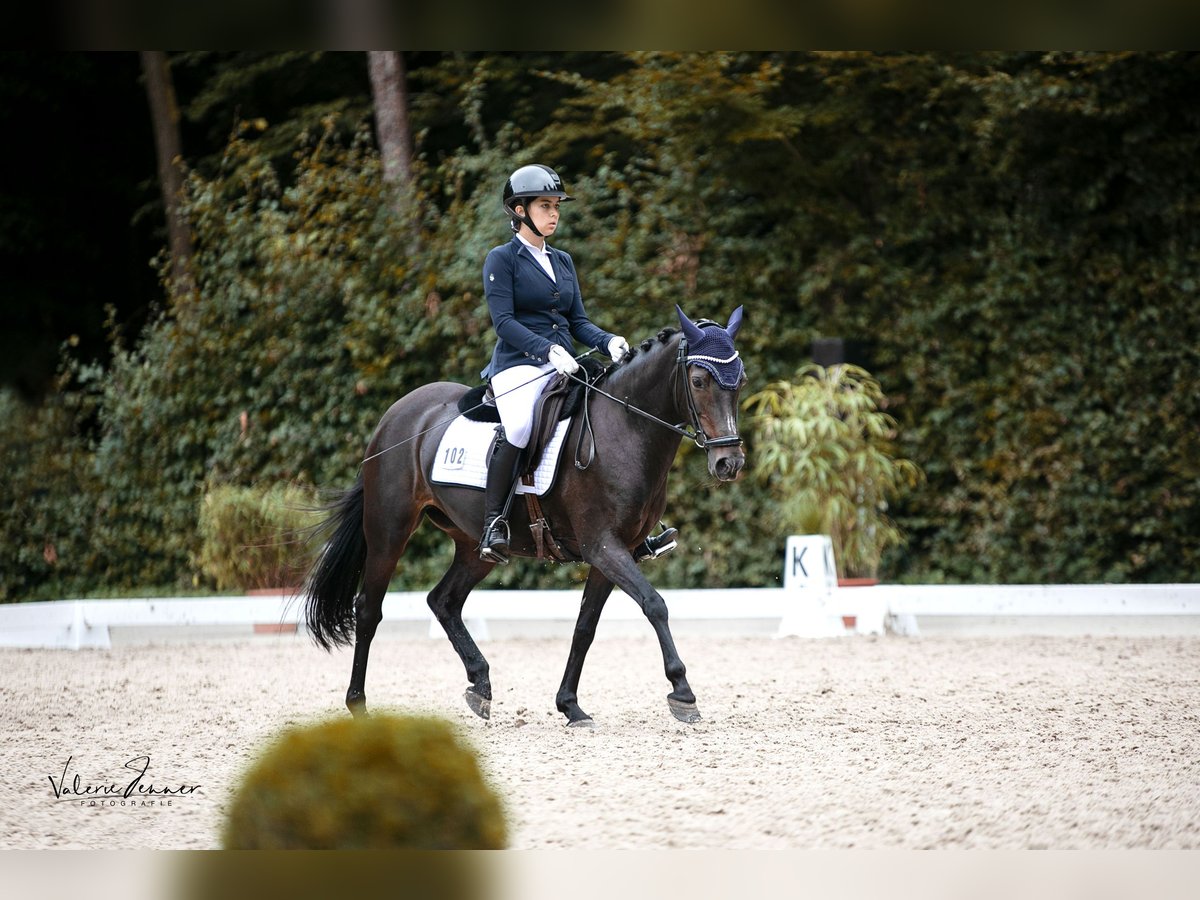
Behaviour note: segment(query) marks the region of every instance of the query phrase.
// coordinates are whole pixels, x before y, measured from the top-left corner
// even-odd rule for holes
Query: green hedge
[[[391,401],[429,380],[475,382],[493,341],[478,279],[483,254],[508,236],[496,194],[511,168],[535,159],[554,163],[579,201],[568,206],[558,244],[574,254],[591,318],[634,342],[671,323],[677,301],[694,317],[723,318],[740,303],[748,309],[739,342],[753,391],[798,371],[814,338],[839,335],[868,349],[864,363],[890,399],[898,452],[918,465],[927,478],[889,511],[909,540],[883,557],[883,579],[1020,582],[1196,580],[1200,566],[1200,361],[1192,335],[1200,333],[1199,116],[1190,100],[1200,85],[1200,57],[1181,53],[908,53],[636,54],[608,58],[587,77],[575,71],[535,72],[550,119],[517,101],[498,114],[491,97],[515,97],[516,68],[450,55],[423,76],[442,85],[437,117],[417,126],[461,129],[461,147],[419,156],[413,193],[397,202],[385,189],[372,148],[316,135],[299,147],[293,171],[276,172],[248,136],[232,142],[225,170],[187,185],[199,296],[175,298],[143,333],[120,345],[102,381],[76,384],[39,413],[15,410],[1,449],[9,466],[3,571],[5,600],[85,588],[208,583],[192,564],[199,549],[197,514],[204,484],[298,483],[336,489],[352,483],[366,439]],[[681,551],[649,565],[658,586],[776,584],[783,536],[770,530],[774,500],[755,479],[715,486],[694,449],[682,449],[669,488],[668,521],[682,529]],[[446,540],[424,527],[398,570],[397,586],[432,585],[450,559]],[[566,586],[581,581],[579,568],[517,564],[494,576],[489,585]],[[745,422],[751,470],[756,434]],[[60,561],[46,563],[48,534]]]
[[[101,489],[85,435],[92,412],[88,394],[82,390],[64,391],[52,396],[41,408],[30,407],[9,390],[0,390],[0,473],[0,602],[80,596],[95,587],[93,543],[95,526],[93,504]]]

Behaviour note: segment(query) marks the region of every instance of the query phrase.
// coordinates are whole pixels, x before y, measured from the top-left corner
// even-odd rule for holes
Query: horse
[[[738,429],[739,395],[747,376],[732,342],[741,324],[742,308],[735,310],[725,327],[705,318],[693,323],[677,305],[680,328],[666,327],[633,349],[588,386],[587,414],[573,417],[563,447],[591,447],[589,464],[561,465],[555,483],[539,502],[559,546],[572,558],[590,565],[556,705],[571,726],[595,724],[578,702],[578,681],[604,605],[615,584],[638,604],[658,637],[670,690],[669,711],[682,722],[699,722],[700,714],[669,627],[667,604],[640,570],[632,552],[658,524],[665,508],[668,473],[685,435],[706,451],[708,473],[722,483],[737,480],[746,459]],[[473,488],[430,483],[430,474],[441,438],[468,388],[459,383],[440,382],[421,386],[395,402],[382,417],[371,438],[356,483],[326,507],[325,532],[330,535],[307,575],[301,592],[309,634],[323,650],[353,642],[354,652],[346,705],[352,715],[367,715],[365,683],[370,646],[382,617],[382,602],[398,561],[423,517],[451,538],[455,546],[453,562],[426,600],[463,664],[469,684],[463,696],[473,713],[488,720],[492,696],[489,665],[463,623],[462,610],[469,593],[496,565],[478,558],[478,544],[483,525],[483,493]],[[538,553],[522,503],[514,503],[510,516],[510,555],[531,558]]]

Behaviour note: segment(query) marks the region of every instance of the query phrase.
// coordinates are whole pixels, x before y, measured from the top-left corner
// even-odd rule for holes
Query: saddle
[[[532,431],[521,475],[532,474],[540,461],[559,421],[569,418],[576,414],[582,405],[585,393],[585,385],[565,375],[556,374],[541,395],[534,407]],[[459,399],[458,411],[469,420],[493,423],[501,422],[490,384],[486,383],[470,390]],[[588,357],[580,360],[583,378],[589,383],[594,383],[607,369],[599,360]]]
[[[533,412],[533,424],[527,452],[518,475],[527,485],[532,485],[534,473],[560,421],[571,417],[578,411],[585,398],[585,385],[567,375],[556,374],[537,400]],[[537,559],[541,561],[547,557],[559,562],[578,562],[581,558],[567,551],[551,531],[548,520],[534,492],[525,495]],[[489,383],[468,391],[459,401],[458,411],[468,419],[489,422],[500,422],[499,413]],[[586,358],[580,361],[585,381],[595,383],[607,369],[597,360]]]

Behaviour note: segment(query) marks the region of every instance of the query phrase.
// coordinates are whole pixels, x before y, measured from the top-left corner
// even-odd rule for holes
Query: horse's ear
[[[695,343],[703,337],[703,331],[693,323],[677,304],[676,309],[684,336],[690,343]]]
[[[731,315],[728,323],[725,329],[731,340],[735,337],[741,327],[743,315],[744,306],[739,306]]]

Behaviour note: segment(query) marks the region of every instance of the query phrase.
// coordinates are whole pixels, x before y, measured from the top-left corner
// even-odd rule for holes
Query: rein
[[[677,363],[672,376],[672,381],[677,395],[680,372],[685,376],[684,392],[687,397],[691,423],[673,424],[631,404],[628,398],[620,399],[598,387],[597,383],[607,372],[601,373],[594,384],[571,373],[567,376],[585,386],[582,415],[583,424],[576,447],[575,466],[580,471],[586,470],[595,458],[595,441],[590,419],[588,400],[592,390],[624,407],[626,411],[636,414],[692,441],[702,450],[742,445],[743,441],[738,433],[711,438],[705,433],[700,423],[700,416],[691,387],[685,382],[688,363],[688,343],[686,337],[681,337],[677,357]],[[585,432],[588,436],[590,448],[588,463],[582,463],[580,457]]]

